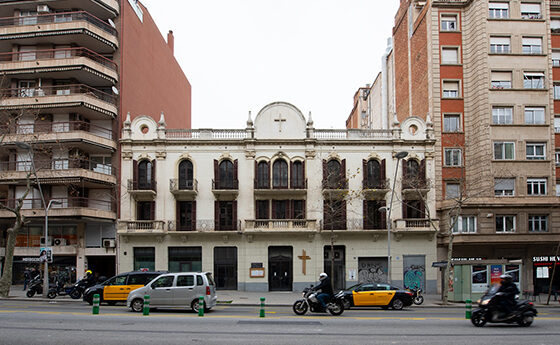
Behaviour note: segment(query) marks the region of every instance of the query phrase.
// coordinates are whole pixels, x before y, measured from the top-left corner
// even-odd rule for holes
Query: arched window
[[[420,177],[420,166],[418,162],[414,159],[409,159],[406,163],[406,178],[410,180],[418,180]]]
[[[344,185],[343,184],[341,180],[342,175],[341,172],[341,165],[339,161],[332,159],[334,160],[330,160],[327,164],[327,184],[329,189],[336,189],[340,188]]]
[[[230,160],[225,160],[219,163],[219,188],[228,189],[234,189],[234,165]]]
[[[276,160],[273,165],[273,188],[288,188],[288,164],[283,160]]]
[[[302,161],[295,161],[292,165],[292,173],[291,178],[292,188],[305,188],[305,186],[304,165]]]
[[[382,170],[381,163],[377,160],[372,159],[367,162],[366,169],[366,174],[367,188],[375,189],[381,187],[382,174]]]
[[[143,160],[138,163],[138,189],[143,190],[152,189],[152,182],[153,178],[152,174],[153,168],[152,162],[148,160]]]
[[[270,177],[269,166],[268,162],[264,161],[262,161],[257,164],[257,188],[266,189],[270,188]]]
[[[183,160],[179,165],[179,189],[182,190],[192,190],[193,188],[193,165],[191,161],[189,160]]]

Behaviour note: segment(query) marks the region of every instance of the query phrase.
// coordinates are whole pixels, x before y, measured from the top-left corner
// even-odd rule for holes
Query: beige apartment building
[[[394,102],[394,113],[380,112],[385,117],[403,120],[411,116],[432,119],[437,140],[435,148],[437,206],[441,227],[438,237],[438,261],[445,261],[451,237],[446,233],[450,226],[449,211],[461,207],[452,233],[454,273],[451,299],[462,300],[481,293],[504,272],[513,274],[521,289],[528,294],[548,292],[550,284],[556,291],[560,286],[560,270],[552,277],[553,266],[558,262],[557,249],[560,239],[559,185],[557,179],[557,167],[560,162],[560,153],[557,149],[556,133],[560,125],[560,84],[560,2],[544,0],[436,0],[430,1],[402,0],[396,16],[388,62],[387,85],[377,87],[391,90],[381,102]],[[382,108],[376,101],[372,107]]]

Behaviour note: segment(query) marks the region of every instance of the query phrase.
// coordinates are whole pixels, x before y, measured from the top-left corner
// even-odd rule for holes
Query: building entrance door
[[[292,291],[293,289],[292,285],[293,277],[293,247],[283,246],[281,247],[269,247],[269,280],[269,291]]]
[[[214,247],[214,277],[217,289],[228,290],[237,290],[237,247]]]
[[[334,259],[333,261],[333,255],[331,255],[331,246],[329,245],[324,247],[324,272],[328,274],[331,278],[333,283],[333,287],[335,291],[345,289],[346,282],[345,281],[345,246],[334,246]],[[331,270],[331,267],[334,260],[334,266],[334,270]]]

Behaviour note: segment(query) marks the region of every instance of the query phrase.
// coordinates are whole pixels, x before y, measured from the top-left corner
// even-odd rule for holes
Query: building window
[[[529,232],[548,232],[548,216],[544,215],[529,215],[528,220],[528,228]]]
[[[477,231],[477,217],[475,216],[459,216],[454,225],[453,224],[452,232],[455,233],[476,233]],[[454,219],[451,220],[454,221]]]
[[[494,159],[497,160],[514,160],[515,158],[515,146],[514,142],[494,142]]]
[[[496,228],[496,232],[499,233],[510,233],[515,232],[515,229],[516,217],[512,215],[497,215],[495,219]]]
[[[155,220],[155,202],[153,201],[138,201],[137,204],[137,215],[136,219],[139,220]]]
[[[494,89],[511,89],[512,87],[512,74],[511,72],[497,71],[492,71],[491,74],[491,88]]]
[[[441,16],[440,21],[441,27],[441,31],[456,31],[458,30],[457,19],[457,15],[451,14],[452,15],[446,14]]]
[[[560,19],[558,18],[553,18],[555,17],[551,18],[550,23],[551,32],[554,33],[559,33],[560,31]]]
[[[526,107],[525,110],[525,124],[545,124],[545,108],[543,107]]]
[[[444,98],[459,98],[459,81],[443,81],[442,96]]]
[[[541,13],[541,5],[537,3],[521,3],[521,17],[524,19],[540,19],[542,18]]]
[[[324,200],[323,205],[324,205],[323,220],[324,224],[323,229],[328,230],[346,230],[346,200],[340,200],[332,199],[330,200]]]
[[[143,160],[138,163],[138,189],[143,190],[147,190],[152,189],[153,179],[153,163],[148,160]]]
[[[229,160],[224,160],[218,164],[218,180],[215,186],[219,189],[232,189],[237,188],[235,178],[234,163]]]
[[[542,54],[542,39],[540,38],[535,38],[523,37],[522,40],[522,50],[523,54]]]
[[[269,214],[269,200],[257,200],[256,203],[256,219],[270,219]]]
[[[528,178],[527,181],[527,195],[536,196],[543,196],[547,195],[547,179],[545,178]]]
[[[179,189],[182,190],[192,190],[194,185],[193,172],[193,165],[191,161],[189,160],[183,160],[179,165]]]
[[[458,183],[446,183],[445,188],[445,198],[448,199],[458,199],[460,196],[460,184]]]
[[[460,123],[460,115],[450,114],[444,114],[444,132],[460,132],[461,128]]]
[[[555,164],[556,166],[560,166],[560,151],[556,151],[555,154]]]
[[[272,200],[272,219],[287,219],[289,218],[288,213],[288,200]]]
[[[147,269],[150,271],[155,271],[155,247],[133,247],[134,267],[134,271],[138,271],[142,269]]]
[[[216,230],[237,230],[237,201],[216,201],[216,207],[215,211],[216,215]]]
[[[539,72],[533,73],[525,72],[524,74],[523,87],[526,89],[540,89],[544,88],[544,73]]]
[[[408,219],[424,219],[425,217],[425,205],[423,201],[424,200],[404,200],[403,203],[403,218]]]
[[[554,120],[554,129],[555,133],[560,133],[560,117],[555,117]]]
[[[288,165],[286,161],[280,159],[273,162],[273,188],[283,188],[288,189]]]
[[[490,2],[489,5],[489,18],[496,19],[504,19],[509,18],[509,3],[505,2]]]
[[[368,230],[373,229],[386,229],[386,211],[381,211],[380,208],[386,205],[386,201],[372,200],[364,200],[364,213],[363,228]]]
[[[556,187],[556,196],[560,196],[560,185],[558,182],[555,187]]]
[[[459,49],[456,47],[443,47],[441,53],[441,64],[459,64]]]
[[[177,208],[176,212],[178,212],[177,217],[177,226],[176,231],[190,231],[195,230],[196,226],[195,211],[196,206],[195,201],[177,201]]]
[[[553,51],[551,54],[552,59],[552,63],[553,67],[560,67],[560,52],[558,51]],[[556,32],[560,32],[560,28],[556,29],[559,30]],[[560,23],[560,20],[559,21]]]
[[[501,197],[502,196],[514,196],[515,194],[515,178],[496,178],[494,181],[494,188],[495,196]]]
[[[529,160],[543,160],[547,157],[545,157],[546,144],[542,143],[527,143],[526,146],[526,159]]]
[[[306,188],[305,179],[304,167],[304,163],[301,161],[296,161],[292,163],[292,169],[291,180],[292,188],[299,189],[301,189]]]
[[[375,159],[369,159],[365,165],[364,188],[369,189],[379,189],[386,188],[385,181],[385,162],[384,160],[381,162]]]
[[[498,124],[502,125],[513,124],[513,107],[507,107],[497,106],[492,108],[492,116],[493,124]]]
[[[266,189],[270,188],[269,164],[269,163],[265,161],[262,161],[257,163],[257,175],[256,188],[261,189]]]
[[[462,159],[462,150],[458,148],[448,148],[444,149],[444,165],[447,166],[461,166]]]
[[[509,37],[490,37],[490,53],[499,54],[508,54],[512,51],[510,49],[511,43],[511,38]]]
[[[292,217],[294,218],[292,219],[305,219],[306,217],[306,201],[304,200],[292,200],[293,208],[292,206],[293,213]]]
[[[328,189],[343,189],[347,188],[347,185],[345,173],[345,160],[342,161],[342,165],[338,160],[332,159],[327,162],[323,161],[323,185]]]
[[[560,84],[554,84],[553,87],[553,94],[554,100],[560,100]]]

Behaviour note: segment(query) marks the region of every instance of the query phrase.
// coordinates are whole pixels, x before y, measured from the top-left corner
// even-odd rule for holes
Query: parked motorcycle
[[[308,310],[311,312],[325,312],[325,310],[322,306],[320,301],[317,298],[317,292],[310,288],[305,288],[303,291],[303,298],[296,301],[293,305],[293,310],[295,314],[300,315],[304,315]],[[332,297],[327,303],[326,310],[327,311],[334,316],[340,315],[344,312],[344,307],[342,299],[339,295]]]
[[[413,295],[413,303],[416,305],[420,305],[424,302],[424,298],[421,294],[422,290],[420,288],[414,289],[416,288],[409,288],[408,291],[410,291]]]
[[[26,296],[30,298],[31,298],[36,294],[42,294],[42,279],[40,275],[36,275],[36,276],[32,278],[28,285],[28,288],[26,292]]]
[[[79,299],[82,295],[85,290],[92,285],[93,285],[91,281],[87,279],[82,279],[78,281],[74,284],[70,286],[65,286],[64,280],[57,278],[55,285],[50,288],[47,297],[52,300],[58,296],[69,296],[73,299]]]
[[[500,285],[495,285],[487,291],[485,295],[482,296],[479,302],[479,307],[472,312],[471,321],[474,326],[480,327],[484,326],[487,322],[494,323],[516,323],[521,326],[526,327],[530,326],[533,322],[536,315],[537,317],[537,311],[534,307],[533,303],[526,300],[516,301],[513,312],[509,314],[502,313],[499,308],[499,299],[502,298],[502,293],[498,291]]]

